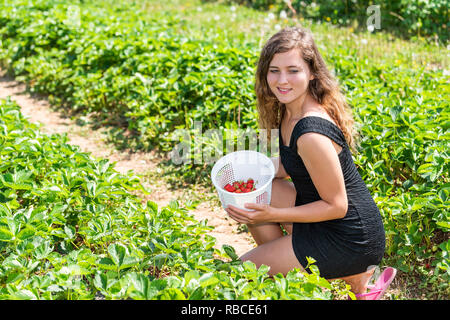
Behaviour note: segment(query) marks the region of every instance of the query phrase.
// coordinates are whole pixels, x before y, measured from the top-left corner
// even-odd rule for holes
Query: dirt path
[[[106,158],[115,163],[115,168],[118,172],[126,173],[130,170],[142,176],[141,181],[145,188],[151,192],[146,198],[156,202],[160,207],[166,205],[172,200],[179,200],[181,204],[193,191],[181,190],[169,191],[165,188],[160,188],[161,184],[148,177],[154,177],[154,171],[158,169],[158,165],[161,160],[153,152],[147,153],[134,153],[118,151],[111,145],[106,142],[104,129],[94,130],[86,126],[79,125],[74,121],[53,110],[45,97],[39,97],[26,93],[26,88],[24,84],[19,83],[8,77],[0,69],[0,100],[9,97],[20,106],[22,114],[28,118],[30,122],[43,124],[41,131],[49,134],[58,133],[66,133],[71,144],[80,146],[82,152],[90,152],[95,158]],[[215,227],[209,234],[217,239],[216,247],[220,247],[224,244],[232,245],[239,256],[243,254],[255,246],[250,235],[245,232],[238,232],[238,224],[227,216],[226,212],[220,207],[210,202],[202,202],[192,212],[198,221],[208,219],[208,225]],[[195,190],[205,195],[206,190]]]

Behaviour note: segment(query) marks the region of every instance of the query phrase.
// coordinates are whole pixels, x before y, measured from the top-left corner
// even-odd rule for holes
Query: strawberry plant
[[[189,212],[190,207],[182,208],[175,200],[166,207],[160,208],[152,201],[143,202],[133,191],[146,192],[133,172],[126,175],[119,174],[108,160],[96,159],[67,143],[67,135],[43,135],[37,126],[29,123],[22,116],[17,105],[9,101],[0,100],[0,299],[150,299],[288,299],[305,298],[328,299],[346,294],[349,290],[327,282],[312,265],[310,276],[294,270],[286,277],[268,278],[267,266],[256,267],[250,261],[242,264],[231,246],[215,249],[215,239],[206,233],[211,229],[204,221],[197,222]]]

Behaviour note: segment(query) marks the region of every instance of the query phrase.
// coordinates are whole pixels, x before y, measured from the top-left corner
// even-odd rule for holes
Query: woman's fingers
[[[247,210],[243,210],[233,206],[231,205],[227,205],[229,206],[225,209],[230,216],[232,218],[237,221],[241,223],[249,223],[250,221],[249,217],[249,213]]]
[[[244,210],[239,208],[232,205],[228,205],[228,208],[234,212],[241,214],[244,214],[244,216],[247,211]]]
[[[234,220],[240,223],[245,223],[244,219],[237,214],[233,211],[230,209],[226,209],[227,212],[230,217]]]
[[[229,214],[230,217],[234,220],[240,223],[246,224],[249,223],[247,220],[233,214]]]

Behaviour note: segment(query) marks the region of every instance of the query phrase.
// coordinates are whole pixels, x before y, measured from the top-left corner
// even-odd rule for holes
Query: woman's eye
[[[291,70],[288,72],[294,73],[298,73],[298,70]],[[276,73],[279,71],[277,70],[270,70],[271,73]]]

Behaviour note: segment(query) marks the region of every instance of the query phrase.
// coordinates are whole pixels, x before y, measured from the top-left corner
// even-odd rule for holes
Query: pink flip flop
[[[370,285],[366,288],[370,289],[370,291],[366,293],[359,294],[355,294],[356,298],[366,297],[366,300],[380,300],[383,295],[393,280],[397,272],[396,268],[388,267],[382,273],[379,277],[374,285]]]

